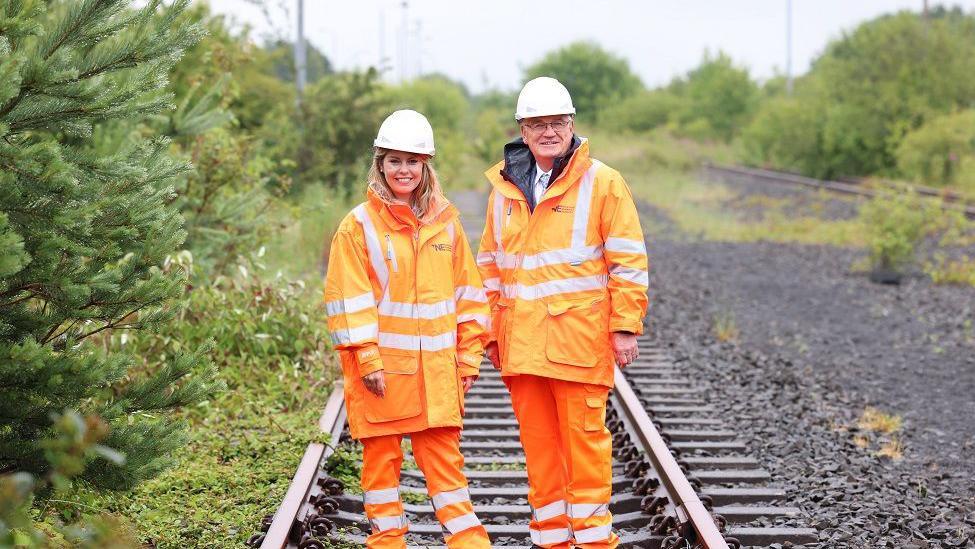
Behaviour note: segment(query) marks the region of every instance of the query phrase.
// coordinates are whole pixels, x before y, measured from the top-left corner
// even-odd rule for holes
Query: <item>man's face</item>
[[[525,142],[528,146],[536,161],[550,161],[565,154],[569,149],[574,129],[573,118],[569,115],[555,115],[522,119],[520,126],[521,132]]]

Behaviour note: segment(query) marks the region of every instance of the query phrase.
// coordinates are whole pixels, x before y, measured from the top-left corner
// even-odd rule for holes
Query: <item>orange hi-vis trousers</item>
[[[490,541],[486,531],[474,513],[468,490],[467,480],[462,471],[464,461],[459,449],[460,430],[455,427],[443,428],[431,428],[410,434],[414,459],[425,476],[427,487],[436,515],[444,530],[447,547],[454,549],[491,549]],[[406,549],[405,536],[408,530],[408,524],[399,492],[400,474],[403,457],[401,442],[404,435],[397,434],[360,439],[364,447],[361,481],[365,511],[373,531],[365,540],[369,549]]]
[[[579,383],[531,375],[518,375],[504,378],[511,394],[512,405],[520,427],[520,439],[525,452],[529,485],[528,499],[532,510],[530,533],[533,545],[552,548],[613,548],[619,544],[619,538],[612,530],[612,516],[609,510],[612,487],[611,434],[604,424],[609,387]]]

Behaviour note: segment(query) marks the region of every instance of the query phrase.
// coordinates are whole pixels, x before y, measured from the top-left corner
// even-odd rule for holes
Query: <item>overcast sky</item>
[[[462,81],[475,93],[489,88],[518,89],[523,69],[549,51],[579,39],[592,40],[625,59],[648,87],[658,86],[698,65],[705,50],[725,50],[737,63],[749,67],[753,76],[762,80],[786,69],[786,0],[618,0],[612,1],[584,0],[409,0],[406,12],[411,34],[405,48],[408,61],[402,64],[404,3],[400,0],[305,0],[305,31],[307,39],[330,58],[339,69],[374,66],[385,56],[388,80],[436,71]],[[793,0],[793,74],[804,73],[829,40],[878,15],[906,9],[921,10],[923,0]],[[270,32],[290,38],[294,36],[297,0],[262,0],[271,7],[271,24],[249,0],[208,0],[215,11],[231,15],[238,23],[251,25],[258,37]],[[975,10],[975,0],[953,2],[969,12]]]

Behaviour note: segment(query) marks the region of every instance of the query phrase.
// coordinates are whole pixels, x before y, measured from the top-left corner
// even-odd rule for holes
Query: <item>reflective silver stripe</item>
[[[609,507],[608,504],[585,503],[569,503],[569,517],[576,519],[581,519],[606,515],[609,511]]]
[[[451,299],[429,304],[422,303],[418,304],[394,302],[383,299],[378,306],[379,315],[401,318],[417,319],[416,318],[432,320],[455,312],[455,302]]]
[[[446,226],[446,231],[448,235],[450,242],[452,246],[455,240],[455,231],[454,222],[452,222]]]
[[[470,496],[467,487],[463,487],[450,491],[442,492],[437,494],[432,497],[432,504],[435,509],[440,509],[447,505],[465,502],[470,502]]]
[[[553,250],[525,256],[521,264],[521,268],[528,270],[555,264],[574,263],[576,264],[591,260],[599,259],[603,257],[603,251],[601,246],[583,246],[578,248],[569,248]]]
[[[508,284],[504,285],[504,295],[509,298],[519,298],[523,300],[534,300],[562,293],[567,293],[605,288],[608,282],[608,275],[594,275],[590,276],[562,279],[545,282],[534,285]]]
[[[361,204],[353,209],[353,215],[363,227],[367,248],[367,254],[374,271],[381,285],[385,290],[389,284],[389,273],[386,265],[382,248],[374,226],[364,204]]]
[[[400,500],[399,486],[390,488],[378,490],[372,490],[364,492],[363,497],[364,503],[372,505],[396,502]]]
[[[435,351],[454,347],[456,344],[456,331],[430,336],[422,336],[410,335],[382,332],[378,332],[378,338],[379,346],[382,347],[406,350],[414,350]]]
[[[356,343],[376,338],[379,334],[378,329],[378,324],[374,323],[352,328],[335,330],[331,332],[333,343],[337,345],[344,344]]]
[[[326,303],[326,309],[328,316],[333,316],[345,313],[354,313],[376,305],[375,299],[371,291],[357,296],[329,302]]]
[[[509,269],[517,267],[520,256],[521,255],[516,253],[510,254],[506,254],[500,251],[496,253],[496,263],[499,269]]]
[[[572,233],[571,248],[578,249],[586,246],[587,231],[590,214],[595,176],[599,168],[602,164],[594,159],[591,166],[585,173],[580,183],[576,201]]]
[[[570,540],[570,531],[566,528],[558,528],[560,529],[540,530],[530,529],[531,542],[537,545],[542,545],[566,542]]]
[[[487,291],[500,291],[501,287],[500,280],[499,278],[490,278],[483,281],[484,286]]]
[[[649,286],[649,276],[648,272],[640,269],[635,269],[618,265],[614,265],[609,271],[610,275],[620,278],[627,281],[647,287]]]
[[[607,252],[629,253],[646,255],[647,251],[644,241],[635,240],[618,237],[611,237],[605,240],[605,248]]]
[[[566,515],[566,507],[567,505],[565,500],[558,500],[537,509],[532,508],[532,515],[535,521],[538,522],[544,521],[562,515]]]
[[[490,264],[495,262],[495,252],[479,252],[476,257],[476,263],[481,266]]]
[[[490,331],[491,327],[490,319],[487,315],[475,314],[464,314],[457,317],[457,324],[464,322],[473,320],[478,322],[481,326]]]
[[[370,524],[374,532],[377,533],[393,529],[397,529],[408,528],[409,522],[405,514],[394,517],[374,517],[369,519]]]
[[[575,543],[592,543],[609,539],[612,533],[612,529],[611,525],[605,525],[577,531],[574,532]]]
[[[503,195],[495,189],[494,192],[494,208],[493,215],[494,229],[495,245],[497,253],[503,253],[503,248],[501,240],[502,230],[502,218],[505,200]]]
[[[449,520],[442,525],[453,535],[468,529],[480,526],[481,523],[473,512]]]
[[[483,288],[472,286],[458,286],[455,291],[455,301],[465,300],[470,301],[485,303],[487,302],[487,297]]]

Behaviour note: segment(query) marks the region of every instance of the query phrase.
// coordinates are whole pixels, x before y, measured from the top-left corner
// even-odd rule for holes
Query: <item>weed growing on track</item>
[[[713,323],[713,330],[716,339],[721,342],[734,342],[738,340],[740,333],[733,310],[729,309],[723,309],[714,314]]]
[[[363,449],[361,444],[357,442],[340,444],[329,457],[326,463],[326,469],[332,477],[342,482],[345,492],[352,494],[362,494],[360,483],[362,456]]]

